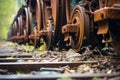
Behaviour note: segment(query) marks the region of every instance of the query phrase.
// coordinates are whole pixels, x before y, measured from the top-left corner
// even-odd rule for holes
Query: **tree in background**
[[[7,34],[11,25],[13,21],[15,16],[16,16],[17,12],[22,5],[26,5],[25,4],[24,0],[0,0],[0,41],[2,39],[6,40],[7,38]]]
[[[18,9],[19,8],[23,6],[21,5],[26,5],[26,4],[24,0],[17,0]]]

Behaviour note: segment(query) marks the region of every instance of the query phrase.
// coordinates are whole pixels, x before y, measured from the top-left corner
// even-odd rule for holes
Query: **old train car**
[[[31,26],[30,22],[30,18],[31,14],[28,7],[27,6],[23,6],[19,9],[18,13],[15,18],[11,26],[11,28],[9,32],[10,37],[9,35],[8,40],[15,41],[19,43],[25,43],[29,41],[30,27]]]
[[[23,9],[18,12],[18,14],[12,24],[10,30],[8,34],[8,39],[14,41],[18,41],[22,39],[22,42],[27,42],[30,44],[34,45],[35,47],[39,46],[43,43],[47,44],[46,45],[46,49],[51,50],[55,47],[63,48],[71,48],[75,50],[77,52],[79,52],[83,46],[92,45],[92,47],[100,46],[102,48],[105,44],[112,43],[114,47],[118,54],[120,54],[120,47],[119,49],[120,43],[120,37],[119,39],[120,31],[120,4],[120,0],[25,0],[27,5],[27,8],[21,8]],[[21,14],[22,19],[20,17]],[[22,21],[18,21],[21,19]]]

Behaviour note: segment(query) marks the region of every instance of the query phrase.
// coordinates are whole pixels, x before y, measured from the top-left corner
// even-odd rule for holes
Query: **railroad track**
[[[45,80],[55,80],[63,78],[69,78],[77,80],[81,79],[82,80],[90,80],[96,77],[99,78],[107,78],[108,80],[113,78],[113,79],[118,77],[119,79],[120,73],[120,61],[116,61],[115,59],[117,58],[110,59],[112,60],[107,62],[105,60],[97,61],[97,60],[92,61],[88,61],[70,62],[41,62],[39,61],[43,58],[34,58],[33,59],[32,54],[25,55],[27,54],[16,55],[12,58],[6,58],[10,55],[3,54],[1,55],[0,53],[1,58],[0,59],[0,80],[11,80],[15,79],[20,80],[36,79]],[[105,68],[107,63],[107,67],[109,64],[117,69],[114,71],[114,69],[108,70],[109,71],[105,73],[99,72],[89,72],[90,69],[89,69],[88,69],[85,74],[84,70],[85,68],[86,70],[89,65],[89,68],[91,68],[91,70],[96,66],[97,69],[101,68],[101,70],[104,69],[104,66],[105,65]],[[84,66],[85,64],[85,67],[83,68],[83,72],[79,72],[79,67]],[[103,65],[101,64],[105,64],[104,65]],[[111,73],[109,72],[112,71]],[[118,57],[117,59],[119,59]],[[88,70],[88,74],[87,72]],[[15,57],[16,56],[18,57]],[[119,67],[116,67],[117,66]]]
[[[106,78],[104,77],[110,78],[119,77],[120,73],[112,74],[106,74],[102,73],[104,74],[62,74],[52,75],[52,74],[45,76],[44,74],[42,75],[37,74],[39,75],[24,74],[26,75],[4,75],[6,76],[2,75],[2,77],[0,74],[1,80],[11,80],[15,79],[24,80],[32,80],[30,79],[35,80],[33,79],[38,80],[55,80],[59,79],[63,80],[61,78],[65,77],[64,79],[68,79],[70,78],[66,78],[69,77],[75,80],[75,79],[78,80],[90,80],[94,78],[92,77]],[[119,78],[117,78],[115,79],[119,80]]]
[[[0,63],[0,69],[5,70],[6,70],[6,75],[4,70],[4,75],[0,75],[0,78],[3,79],[7,79],[11,80],[16,79],[39,79],[46,80],[46,79],[50,80],[54,80],[64,77],[64,78],[68,77],[74,79],[82,79],[89,80],[95,77],[101,78],[105,78],[105,77],[109,79],[110,78],[118,77],[120,76],[120,72],[112,73],[111,74],[105,73],[94,73],[90,74],[78,73],[74,73],[70,72],[71,70],[66,68],[66,65],[72,68],[77,67],[84,64],[89,65],[94,65],[99,63],[96,61],[82,61],[78,62],[56,62],[58,63],[52,62],[43,63],[39,62],[28,62],[30,63],[26,62],[18,63],[19,62],[14,63],[16,62],[11,62],[7,63],[9,62]],[[23,74],[19,74],[21,75],[16,74],[16,71],[24,72]],[[120,62],[110,62],[115,65],[120,64]],[[66,75],[65,71],[69,71],[68,72]],[[8,74],[7,75],[7,70],[10,73]],[[47,73],[45,72],[48,71]],[[42,68],[42,72],[41,70]]]
[[[114,79],[113,80],[118,78],[118,80],[119,80],[120,72],[120,58],[118,57],[104,56],[91,54],[85,55],[79,55],[71,50],[67,52],[68,51],[64,52],[49,51],[42,55],[41,55],[39,51],[39,54],[26,53],[28,52],[23,53],[19,51],[11,49],[9,50],[1,48],[0,59],[0,80],[14,80],[12,79],[21,80],[29,80],[33,79],[38,80],[63,80],[61,79],[67,80],[71,79],[72,80],[91,80],[95,78],[103,79],[106,78],[107,80],[112,79]],[[73,61],[74,58],[75,59],[77,58],[78,60]],[[74,55],[70,54],[67,53],[74,53]],[[71,59],[73,59],[72,60],[68,60]]]

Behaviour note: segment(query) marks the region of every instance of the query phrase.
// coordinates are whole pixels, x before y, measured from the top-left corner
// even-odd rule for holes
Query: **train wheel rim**
[[[52,33],[50,32],[48,32],[48,35],[44,37],[45,44],[46,46],[45,45],[46,49],[47,50],[52,50],[53,46],[52,48],[51,39]]]
[[[33,30],[33,35],[34,35],[33,40],[33,44],[36,48],[37,42],[37,29],[35,27]]]
[[[18,25],[19,31],[17,35],[18,36],[20,36],[20,24],[21,26],[20,21],[20,15],[17,19],[18,21]]]
[[[58,4],[59,0],[49,0],[46,2],[45,0],[43,12],[44,20],[43,21],[44,25],[44,29],[49,31],[48,32],[48,33],[44,38],[46,45],[47,50],[52,49],[52,44],[53,46],[52,42],[54,39],[53,40],[54,36],[53,34],[54,34],[56,29],[55,28],[57,27],[57,23],[58,11],[57,13],[59,6]],[[49,4],[50,3],[52,4]]]
[[[29,15],[28,17],[29,13],[28,15],[28,9],[26,7],[25,9],[26,21],[25,27],[26,33],[26,37],[28,38],[29,25]]]
[[[42,16],[41,9],[42,11],[41,2],[40,0],[37,0],[36,7],[36,15],[37,25],[37,29],[38,31],[41,30],[42,24]]]
[[[23,33],[22,26],[23,24],[22,19],[22,15],[20,15],[20,37]]]
[[[75,34],[71,36],[71,47],[77,52],[79,52],[83,42],[84,34],[84,17],[83,8],[78,5],[73,9],[72,15],[71,13],[70,23],[74,24],[78,24],[79,26],[78,25],[78,30]]]
[[[43,11],[44,17],[43,16],[44,20],[43,23],[44,21],[44,29],[49,31],[49,29],[48,24],[47,26],[48,15],[49,13],[47,11],[47,7],[50,7],[46,4],[48,3],[44,3],[44,7]],[[42,38],[44,39],[46,45],[46,49],[49,50],[50,49],[51,41],[51,37],[49,33],[48,31],[48,34]]]
[[[54,22],[55,27],[57,27],[57,20],[59,7],[59,0],[51,0],[51,2],[52,14]]]
[[[17,22],[15,20],[14,25],[14,36],[16,36],[17,32]]]
[[[72,1],[73,0],[66,0],[66,15],[67,23],[69,23],[70,19],[70,14],[71,10],[72,10],[70,6],[72,5],[70,5]]]

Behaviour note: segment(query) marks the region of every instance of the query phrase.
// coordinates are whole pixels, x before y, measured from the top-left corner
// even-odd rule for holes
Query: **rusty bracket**
[[[48,35],[50,31],[48,30],[39,30],[41,31],[37,32],[37,37],[47,36]],[[34,39],[34,34],[30,34],[29,37],[29,39]]]
[[[49,31],[47,30],[42,30],[37,33],[37,37],[47,36],[45,35],[47,35]],[[34,34],[32,34],[28,37],[31,39],[34,39]]]
[[[62,34],[64,34],[65,38],[64,36],[64,41],[68,41],[70,37],[70,34],[68,33],[76,33],[77,32],[79,27],[78,28],[79,24],[78,23],[76,24],[67,24],[62,27]]]
[[[38,32],[38,36],[40,37],[45,36],[47,36],[49,32],[49,30],[42,30]]]
[[[34,39],[34,35],[32,34],[30,34],[29,37],[29,39]]]
[[[62,32],[63,34],[68,33],[75,33],[79,30],[78,29],[79,24],[67,24],[62,27]]]
[[[19,36],[16,37],[17,40],[21,40],[27,38],[23,35]]]
[[[100,9],[95,11],[94,14],[94,21],[97,22],[109,19],[115,20],[120,19],[120,8],[110,7],[105,7]]]
[[[11,40],[21,40],[25,38],[24,34],[23,36],[14,36],[9,39]]]
[[[108,32],[109,26],[109,22],[107,21],[102,21],[104,22],[99,22],[98,25],[98,30],[97,34],[99,35],[100,34],[106,34]]]
[[[109,21],[112,20],[120,20],[120,14],[119,16],[120,12],[120,8],[110,7],[105,7],[100,9],[95,11],[94,14],[94,22],[98,24],[98,30],[97,34],[106,34],[108,32],[109,26]]]

